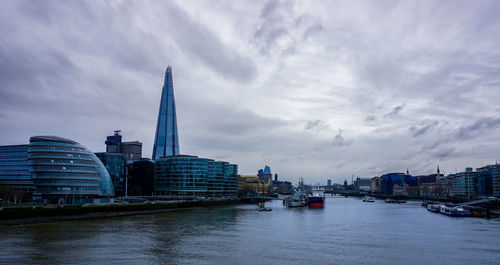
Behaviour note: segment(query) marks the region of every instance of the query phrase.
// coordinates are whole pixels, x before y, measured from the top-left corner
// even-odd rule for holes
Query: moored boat
[[[435,213],[439,213],[440,211],[441,205],[437,204],[428,204],[427,206],[427,210],[428,210]]]
[[[325,203],[325,200],[324,189],[320,187],[316,187],[312,189],[312,193],[308,198],[308,206],[312,208],[323,208]]]
[[[303,179],[300,179],[298,187],[290,197],[284,199],[283,204],[287,207],[302,207],[307,205],[308,203],[308,199],[303,187]]]
[[[375,202],[375,199],[373,197],[365,196],[362,201],[365,202]]]
[[[454,217],[466,217],[471,216],[471,212],[467,210],[460,206],[448,205],[443,205],[441,206],[440,207],[440,213],[446,215]]]

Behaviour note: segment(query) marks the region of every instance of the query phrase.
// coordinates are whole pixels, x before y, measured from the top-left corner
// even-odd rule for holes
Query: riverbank
[[[205,207],[220,206],[240,203],[240,199],[223,199],[219,200],[176,201],[150,202],[143,203],[121,204],[92,205],[84,206],[47,207],[27,208],[6,208],[0,212],[0,225],[7,226],[41,223],[74,220],[103,218],[112,217],[137,215],[158,213],[191,209],[198,207]]]

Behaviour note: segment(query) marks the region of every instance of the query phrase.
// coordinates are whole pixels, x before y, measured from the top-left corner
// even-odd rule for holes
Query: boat
[[[288,197],[283,200],[283,204],[287,207],[302,207],[307,205],[308,199],[303,187],[303,179],[300,179],[299,184],[299,185],[292,195],[293,196]]]
[[[431,204],[440,204],[439,202],[435,201],[423,201],[421,205],[422,207],[426,207]]]
[[[427,210],[435,213],[439,213],[440,211],[441,205],[437,204],[428,204],[426,208],[427,208]]]
[[[362,201],[365,202],[375,202],[375,199],[373,197],[365,196]]]
[[[463,207],[454,205],[446,204],[448,205],[441,205],[440,208],[440,213],[446,215],[454,217],[466,217],[471,216],[471,212],[469,210],[465,210]]]
[[[272,211],[272,209],[270,208],[263,207],[258,209],[259,212],[266,211]]]
[[[400,200],[389,198],[385,200],[387,201],[385,202],[390,203],[399,203],[397,204],[402,203],[406,203],[406,201],[404,200]]]
[[[322,208],[324,207],[325,201],[324,188],[318,187],[316,187],[312,189],[312,194],[308,196],[308,206],[312,208]]]
[[[463,206],[464,210],[468,210],[471,214],[471,216],[476,217],[488,217],[488,211],[486,208],[479,206]]]

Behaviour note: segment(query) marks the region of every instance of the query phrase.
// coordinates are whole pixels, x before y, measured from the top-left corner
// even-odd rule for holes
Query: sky
[[[240,174],[254,174],[266,165],[282,179],[296,183],[301,176],[310,184],[326,184],[327,179],[340,183],[352,177],[374,177],[390,172],[409,172],[414,175],[435,173],[437,166],[446,174],[495,163],[500,157],[500,2],[495,1],[68,1],[0,1],[0,145],[26,144],[33,135],[54,135],[76,140],[95,152],[105,151],[105,137],[120,129],[125,141],[142,141],[144,157],[151,157],[160,97],[166,67],[172,65],[181,153],[201,156],[238,164]]]

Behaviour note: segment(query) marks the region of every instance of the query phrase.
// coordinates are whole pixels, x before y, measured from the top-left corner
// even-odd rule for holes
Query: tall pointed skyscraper
[[[161,157],[175,155],[179,155],[179,148],[175,101],[173,89],[172,67],[168,65],[165,76],[164,85],[162,91],[161,99],[156,130],[152,159],[157,159]]]

